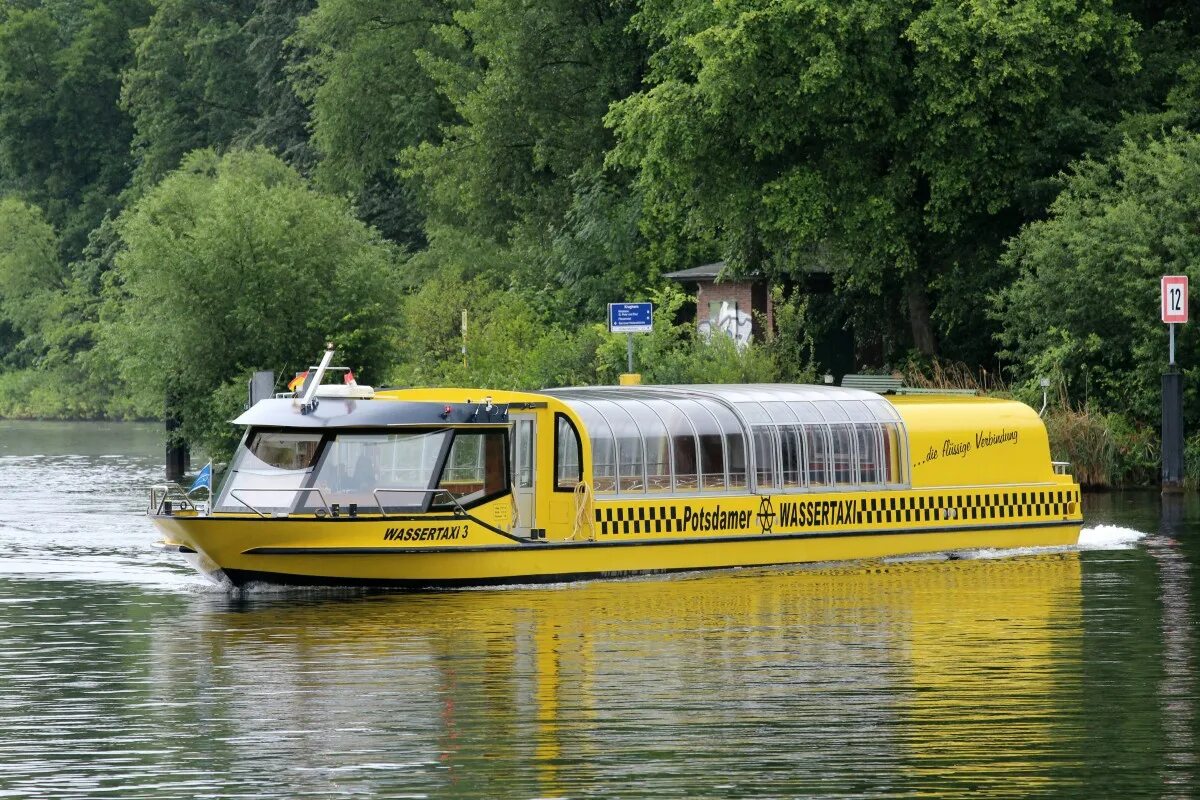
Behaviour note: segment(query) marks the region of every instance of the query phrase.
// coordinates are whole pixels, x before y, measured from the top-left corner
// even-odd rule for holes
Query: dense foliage
[[[657,331],[638,338],[638,366],[649,381],[805,380],[828,370],[821,343],[845,328],[861,371],[947,358],[1006,380],[1022,398],[1040,402],[1037,378],[1052,377],[1062,431],[1107,431],[1093,449],[1122,473],[1144,471],[1166,338],[1155,312],[1158,275],[1193,272],[1200,241],[1200,9],[1181,0],[1141,3],[1122,0],[752,0],[735,4],[693,0],[15,0],[0,6],[0,415],[160,417],[168,396],[185,415],[187,437],[218,447],[221,416],[239,403],[245,374],[258,367],[286,374],[332,337],[375,383],[471,383],[518,387],[616,380],[626,344],[600,326],[607,301],[655,299]],[[776,331],[745,348],[695,333],[689,299],[661,275],[723,258],[732,274],[762,274],[774,285]],[[1185,327],[1177,344],[1191,382],[1200,341]],[[1200,425],[1193,386],[1188,425]]]
[[[283,371],[300,369],[331,338],[340,344],[342,360],[360,373],[377,374],[387,367],[393,336],[393,311],[399,300],[395,287],[396,249],[354,217],[345,201],[316,194],[292,169],[264,150],[236,151],[220,158],[212,150],[198,150],[122,215],[119,232],[126,247],[118,254],[106,295],[105,322],[99,346],[110,355],[131,393],[146,404],[171,396],[188,438],[218,438],[243,399],[246,380],[259,364],[278,365]]]

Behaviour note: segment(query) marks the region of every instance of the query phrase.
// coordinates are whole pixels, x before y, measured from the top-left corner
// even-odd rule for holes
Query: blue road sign
[[[608,303],[609,321],[609,331],[615,333],[629,333],[652,332],[652,316],[653,308],[652,303],[646,302],[642,303]]]

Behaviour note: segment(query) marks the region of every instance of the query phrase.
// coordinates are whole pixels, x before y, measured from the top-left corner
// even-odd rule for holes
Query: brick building
[[[702,333],[714,330],[722,331],[744,346],[755,335],[761,340],[774,324],[772,304],[766,279],[756,276],[732,279],[720,279],[726,264],[722,261],[688,269],[667,273],[664,277],[678,281],[689,289],[696,288],[697,326]]]

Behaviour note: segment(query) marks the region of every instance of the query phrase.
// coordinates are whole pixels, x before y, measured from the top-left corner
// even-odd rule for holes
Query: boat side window
[[[667,430],[663,419],[649,404],[639,401],[631,401],[623,405],[636,424],[641,436],[646,458],[646,491],[659,493],[671,491],[671,484],[670,450]]]
[[[834,483],[840,485],[849,485],[855,483],[854,468],[854,446],[852,432],[852,426],[848,424],[837,424],[829,426],[832,436],[832,455]]]
[[[699,478],[698,488],[702,491],[724,491],[726,487],[725,436],[718,417],[714,416],[711,407],[717,404],[707,400],[702,402],[690,399],[682,399],[674,401],[695,428],[697,442]]]
[[[883,454],[881,463],[885,472],[881,477],[881,482],[889,484],[900,482],[899,455],[899,433],[898,426],[893,423],[885,423],[882,425],[883,431]]]
[[[534,481],[535,435],[534,419],[516,419],[513,429],[514,445],[511,452],[510,467],[513,471],[517,488],[532,488]]]
[[[829,474],[827,460],[828,448],[824,425],[807,425],[804,430],[806,438],[808,485],[812,487],[824,486],[829,484]]]
[[[573,491],[582,479],[581,466],[581,445],[579,435],[569,418],[562,414],[556,414],[555,443],[555,490]]]
[[[882,462],[876,425],[868,423],[857,423],[855,427],[857,447],[859,482],[863,484],[875,484],[881,482],[881,466]]]
[[[642,440],[640,436],[627,434],[617,439],[619,468],[619,491],[623,493],[628,492],[636,492],[640,493],[645,491],[643,454]]]
[[[746,442],[741,423],[733,413],[723,406],[713,404],[712,411],[718,419],[725,436],[725,450],[727,458],[727,489],[743,491],[747,489]]]
[[[699,435],[699,442],[701,469],[701,489],[707,491],[723,491],[725,486],[723,443],[723,437],[719,434],[702,434]]]
[[[803,487],[805,478],[802,446],[803,430],[800,426],[788,425],[779,427],[780,439],[780,452],[782,467],[782,489],[797,489]]]
[[[757,484],[759,489],[773,489],[777,486],[775,473],[776,429],[771,426],[754,426],[753,433]]]
[[[439,481],[436,488],[450,494],[461,504],[476,501],[502,493],[507,487],[506,467],[507,463],[505,438],[503,430],[457,430],[455,434]],[[434,505],[442,507],[452,505],[443,495],[434,497]]]
[[[580,417],[589,440],[591,450],[592,488],[596,494],[614,494],[617,488],[616,473],[616,445],[611,426],[602,414],[589,402],[581,401],[573,408]]]
[[[696,436],[686,419],[681,415],[672,420],[671,440],[674,469],[674,487],[677,492],[692,492],[698,489],[698,464]]]
[[[621,493],[642,493],[646,492],[645,461],[642,435],[639,427],[627,409],[615,402],[606,400],[590,401],[596,411],[603,416],[615,439],[615,446],[617,465],[617,490]],[[596,491],[600,491],[599,480]]]
[[[418,510],[425,507],[434,473],[449,434],[447,430],[394,433],[339,433],[328,446],[319,466],[313,484],[327,501],[345,506],[354,503],[364,512],[380,511]],[[321,505],[319,496],[314,492],[303,501],[309,511]]]
[[[729,463],[728,489],[745,491],[748,487],[745,442],[744,436],[740,433],[727,435],[727,451]]]
[[[616,492],[616,452],[614,440],[610,437],[597,437],[592,440],[593,468],[595,490],[597,494],[610,494]]]

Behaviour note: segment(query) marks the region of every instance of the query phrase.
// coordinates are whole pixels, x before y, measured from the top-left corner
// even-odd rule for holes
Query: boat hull
[[[155,520],[165,536],[164,546],[183,554],[197,569],[216,580],[238,586],[253,582],[292,585],[363,585],[422,588],[551,582],[710,569],[868,559],[991,548],[1065,547],[1077,543],[1081,522],[1072,520],[882,531],[849,529],[835,532],[788,534],[746,534],[661,540],[587,541],[519,541],[493,532],[473,530],[471,535],[444,545],[423,542],[380,545],[380,541],[397,523],[377,520],[310,522],[297,534],[297,521],[251,520],[242,521],[168,517]]]

